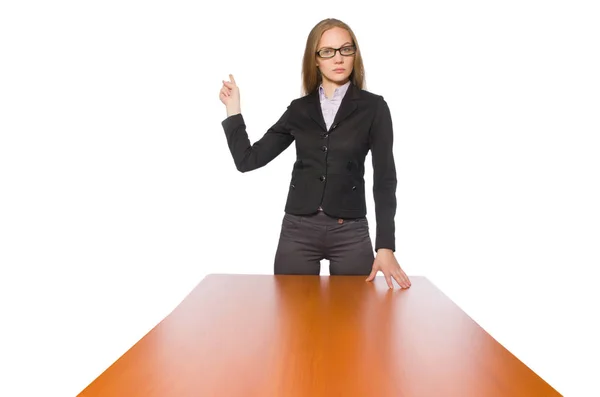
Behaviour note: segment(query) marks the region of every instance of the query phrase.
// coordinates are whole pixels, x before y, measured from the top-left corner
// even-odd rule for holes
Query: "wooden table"
[[[333,396],[489,397],[502,396],[547,397],[561,395],[490,336],[425,277],[411,277],[412,288],[388,290],[382,275],[369,284],[363,276],[311,276],[225,275],[211,274],[200,282],[178,307],[80,393],[82,397],[99,396],[108,397],[251,396],[304,397]]]

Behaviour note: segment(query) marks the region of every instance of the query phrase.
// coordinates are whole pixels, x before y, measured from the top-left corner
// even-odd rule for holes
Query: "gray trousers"
[[[372,269],[374,258],[373,246],[370,238],[367,218],[349,219],[340,219],[331,217],[320,211],[313,215],[303,216],[287,214],[283,217],[280,235],[274,263],[274,274],[297,274],[320,275],[320,260],[327,259],[330,263],[330,275],[369,275]]]

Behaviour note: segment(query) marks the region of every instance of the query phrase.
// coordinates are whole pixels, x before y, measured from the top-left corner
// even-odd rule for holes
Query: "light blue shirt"
[[[341,86],[335,89],[333,96],[331,98],[327,98],[322,84],[319,87],[319,94],[322,112],[328,131],[332,124],[340,105],[343,98],[347,92],[350,81]]]

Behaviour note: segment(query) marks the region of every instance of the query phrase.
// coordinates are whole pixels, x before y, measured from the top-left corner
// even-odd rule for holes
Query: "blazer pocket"
[[[353,210],[364,209],[365,203],[364,180],[359,180],[352,178],[354,179],[349,180],[347,184],[344,185],[344,193],[342,203],[344,209]]]
[[[303,165],[302,160],[298,159],[293,165],[292,173],[291,174],[290,189],[290,193],[294,190],[296,189],[298,183],[300,170],[304,169],[303,168]]]
[[[302,210],[304,206],[307,199],[308,191],[307,182],[305,173],[301,170],[295,170],[292,174],[291,180],[289,186],[287,199],[286,204],[287,209],[293,212]]]

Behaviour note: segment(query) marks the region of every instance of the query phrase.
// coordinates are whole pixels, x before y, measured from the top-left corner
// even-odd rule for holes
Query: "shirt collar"
[[[343,85],[335,89],[333,96],[328,100],[334,100],[343,98],[348,89],[349,86],[351,82],[350,80]],[[322,83],[319,86],[319,95],[321,100],[327,100]]]

